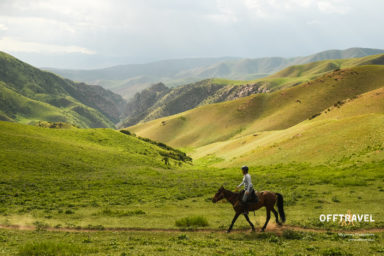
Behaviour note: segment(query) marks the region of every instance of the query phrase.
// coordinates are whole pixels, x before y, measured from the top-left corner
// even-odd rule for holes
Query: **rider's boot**
[[[248,205],[249,204],[245,202],[241,202],[241,206],[242,206],[244,210],[243,213],[247,215],[249,214]]]

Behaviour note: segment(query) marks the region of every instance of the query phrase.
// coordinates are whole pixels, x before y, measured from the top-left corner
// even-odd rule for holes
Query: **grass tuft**
[[[80,247],[72,245],[72,244],[65,243],[45,242],[32,242],[34,243],[30,243],[26,244],[19,249],[18,256],[61,256],[78,255],[82,253],[82,251]]]
[[[176,220],[175,225],[179,227],[205,227],[209,225],[207,220],[205,217],[201,216],[189,216],[191,217],[187,217]]]

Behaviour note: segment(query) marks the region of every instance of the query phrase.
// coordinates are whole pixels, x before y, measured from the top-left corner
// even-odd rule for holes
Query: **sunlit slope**
[[[355,116],[338,120],[325,120],[307,121],[285,130],[265,132],[260,133],[255,136],[250,135],[222,142],[212,144],[196,149],[192,156],[199,161],[206,162],[208,161],[217,166],[238,166],[243,164],[256,165],[297,162],[320,163],[332,164],[347,161],[367,161],[382,160],[384,156],[384,114],[365,114],[367,115]]]
[[[94,175],[99,171],[103,171],[112,170],[116,171],[143,166],[150,167],[166,167],[162,161],[165,156],[169,156],[169,160],[172,164],[177,161],[171,158],[174,154],[171,151],[164,149],[135,137],[110,129],[79,129],[75,128],[67,129],[53,129],[0,121],[0,171],[1,175],[7,175],[13,172],[22,173],[30,170],[47,174],[53,173],[57,175],[73,173],[88,175]]]
[[[193,158],[204,158],[199,161],[210,161],[219,166],[235,166],[245,162],[250,165],[284,163],[295,161],[302,162],[331,163],[348,160],[360,161],[384,159],[384,87],[360,95],[356,98],[345,101],[324,111],[317,118],[305,121],[288,129],[275,131],[263,132],[237,138],[223,142],[218,142],[196,149]]]
[[[288,77],[307,77],[309,78],[318,76],[319,74],[323,74],[337,69],[348,68],[365,65],[384,65],[384,57],[383,53],[378,55],[375,55],[357,58],[343,59],[324,60],[300,65],[294,65],[286,68],[270,76],[270,78],[283,77],[287,78]]]
[[[261,94],[223,103],[207,105],[179,114],[130,127],[129,129],[139,135],[157,140],[179,147],[198,147],[220,141],[225,141],[235,137],[264,131],[281,130],[291,127],[305,120],[313,118],[323,111],[345,100],[384,86],[384,66],[361,66],[328,73],[314,80],[291,88],[285,89],[268,94]]]

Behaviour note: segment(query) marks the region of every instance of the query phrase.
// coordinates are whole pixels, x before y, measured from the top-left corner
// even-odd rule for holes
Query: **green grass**
[[[94,126],[99,127],[112,127],[113,125],[111,122],[95,110],[82,104],[76,103],[69,101],[69,105],[65,108],[57,107],[44,102],[28,98],[6,87],[4,83],[0,81],[0,100],[1,98],[0,108],[8,118],[9,121],[14,121],[25,124],[34,123],[41,121],[56,122],[67,122],[82,127],[90,127]]]
[[[240,169],[236,168],[216,169],[202,164],[193,166],[182,161],[170,159],[170,166],[164,164],[161,152],[167,152],[162,148],[129,135],[108,129],[51,129],[4,122],[0,122],[0,169],[1,173],[0,224],[10,224],[43,227],[96,227],[100,225],[106,227],[175,228],[175,221],[186,216],[203,216],[208,222],[211,228],[226,228],[233,216],[233,211],[230,205],[224,203],[212,204],[211,199],[222,184],[231,189],[241,181]],[[348,209],[359,214],[362,209],[374,215],[376,222],[362,225],[357,227],[382,227],[380,200],[384,199],[382,184],[384,177],[382,173],[383,161],[361,162],[347,159],[327,165],[313,165],[301,163],[260,165],[250,168],[256,190],[269,190],[283,193],[286,202],[287,224],[309,227],[332,228],[340,228],[337,224],[325,226],[319,222],[319,215],[325,212],[344,212]],[[265,211],[257,211],[257,217],[250,217],[257,226],[261,226],[265,218]],[[235,228],[248,227],[244,219],[240,219]]]
[[[301,234],[296,232],[292,234],[279,236],[272,233],[256,233],[252,234],[246,233],[233,234],[184,232],[177,233],[131,232],[108,232],[74,233],[18,231],[11,231],[1,230],[0,235],[1,243],[0,255],[117,255],[121,256],[126,255],[217,255],[325,255],[381,255],[384,250],[382,243],[384,233],[374,235],[371,242],[362,242],[350,241],[350,237],[331,232],[322,234],[310,233]]]
[[[19,250],[17,254],[19,256],[67,256],[76,255],[95,252],[94,250],[84,250],[79,246],[75,246],[71,244],[59,242],[33,242],[23,245]]]
[[[188,255],[198,254],[212,255],[217,254],[240,255],[291,255],[295,253],[327,255],[350,252],[373,255],[382,252],[382,234],[375,236],[373,242],[357,243],[338,236],[336,232],[318,234],[284,231],[281,236],[273,233],[259,234],[249,234],[250,227],[244,218],[239,218],[234,228],[245,230],[239,234],[226,235],[219,233],[111,232],[104,229],[117,227],[155,229],[160,228],[172,229],[197,227],[225,230],[229,225],[234,213],[231,205],[224,202],[213,204],[210,200],[223,183],[228,190],[234,188],[241,180],[240,170],[236,168],[213,168],[203,163],[193,166],[185,163],[180,167],[177,160],[171,160],[170,167],[163,164],[161,152],[166,149],[129,135],[109,129],[52,129],[5,122],[0,122],[0,170],[1,174],[0,197],[0,225],[34,226],[37,231],[0,231],[0,255],[106,255],[151,255],[155,254],[170,255],[181,253]],[[383,161],[357,162],[346,159],[339,163],[314,165],[302,163],[255,165],[250,169],[256,190],[271,190],[283,194],[287,219],[286,224],[326,230],[346,230],[377,227],[383,227],[382,208],[380,202],[384,200],[383,183]],[[345,213],[349,210],[357,214],[368,213],[373,215],[375,222],[342,227],[337,223],[322,223],[318,220],[321,213]],[[80,229],[84,228],[96,231],[92,233],[47,232],[48,227]],[[265,222],[265,211],[261,210],[250,216],[257,229]],[[269,225],[274,226],[273,217]]]
[[[3,120],[10,120],[22,123],[26,123],[42,121],[59,122],[67,122],[80,127],[114,127],[114,123],[119,121],[120,113],[120,108],[124,107],[125,103],[121,97],[98,86],[91,86],[84,84],[78,84],[69,80],[63,79],[51,73],[42,71],[27,64],[5,53],[0,52],[0,111],[2,112]]]

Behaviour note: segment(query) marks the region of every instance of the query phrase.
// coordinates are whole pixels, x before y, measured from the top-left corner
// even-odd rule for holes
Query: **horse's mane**
[[[241,193],[242,192],[235,192],[224,188],[223,187],[224,191],[229,192],[235,195],[239,196]]]

